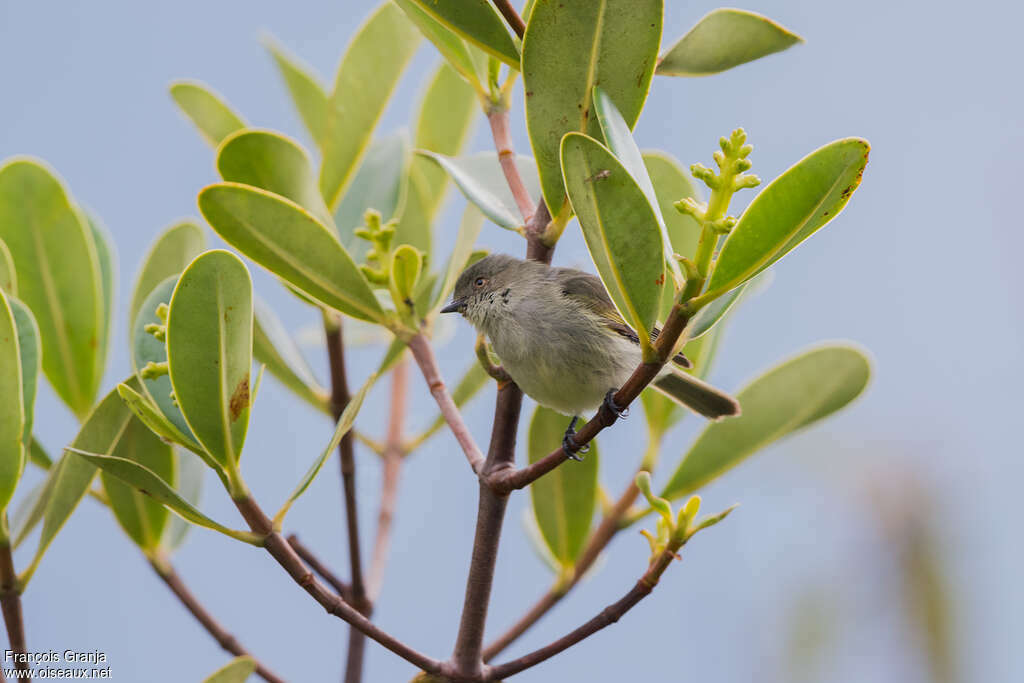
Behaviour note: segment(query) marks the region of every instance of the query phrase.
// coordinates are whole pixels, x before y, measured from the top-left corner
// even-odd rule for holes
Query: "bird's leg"
[[[581,446],[577,445],[574,438],[576,432],[575,427],[579,419],[579,416],[574,416],[571,420],[569,425],[566,429],[562,443],[562,447],[569,458],[578,462],[583,460],[575,454],[579,453],[587,453],[590,448],[588,443]]]
[[[629,408],[620,408],[614,401],[614,396],[618,390],[612,387],[606,394],[602,405],[617,418],[625,419],[629,414]]]

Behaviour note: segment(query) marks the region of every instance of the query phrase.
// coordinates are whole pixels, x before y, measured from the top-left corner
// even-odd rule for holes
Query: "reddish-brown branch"
[[[459,410],[451,396],[441,376],[436,359],[428,341],[423,334],[419,332],[409,340],[408,346],[419,367],[428,387],[448,425],[464,453],[474,473],[479,473],[484,462],[484,458],[469,429],[465,424]]]
[[[370,615],[371,605],[367,599],[363,580],[358,521],[358,510],[355,487],[355,465],[353,443],[353,435],[351,429],[342,439],[339,445],[340,462],[346,518],[349,560],[350,567],[351,603],[364,615]],[[331,383],[331,408],[334,419],[338,420],[350,400],[344,356],[344,349],[340,317],[335,317],[325,328]],[[365,639],[358,630],[350,629],[345,677],[345,683],[357,683],[361,682],[365,645]]]
[[[350,586],[342,580],[314,554],[309,548],[305,546],[295,534],[291,534],[286,538],[289,544],[300,558],[317,574],[323,579],[344,599],[348,601],[351,594]]]
[[[546,646],[514,660],[489,668],[484,680],[497,681],[520,672],[538,664],[558,654],[617,621],[628,611],[645,597],[650,594],[664,572],[676,557],[677,547],[664,550],[653,560],[644,574],[627,594],[618,601],[608,606],[592,619],[573,631]]]
[[[500,107],[496,107],[490,110],[487,115],[498,156],[499,162],[514,199],[525,223],[529,223],[534,211],[534,205],[516,164],[516,156],[513,146],[510,131],[508,110]]]
[[[0,546],[0,610],[3,616],[9,640],[10,649],[16,654],[27,655],[26,641],[20,596],[20,590],[14,565],[9,541],[4,541]],[[30,677],[31,666],[26,658],[18,658],[25,660],[14,663],[19,671],[27,672],[26,678]]]
[[[245,649],[232,634],[227,631],[203,606],[183,582],[170,563],[162,558],[155,558],[150,561],[151,566],[179,600],[224,650],[235,656],[253,656],[250,652]],[[270,683],[284,683],[284,679],[275,674],[257,660],[256,674]]]
[[[265,537],[264,546],[267,551],[287,572],[297,584],[332,615],[344,620],[354,628],[412,664],[431,674],[440,675],[443,669],[442,663],[412,648],[376,626],[356,609],[318,580],[302,561],[289,543],[278,533],[273,530],[271,521],[251,497],[233,501],[252,531]]]
[[[523,38],[525,31],[525,23],[521,17],[508,0],[493,0],[494,4],[506,20],[509,25],[520,38]]]

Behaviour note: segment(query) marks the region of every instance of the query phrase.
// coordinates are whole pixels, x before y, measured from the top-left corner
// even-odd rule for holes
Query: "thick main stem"
[[[339,445],[340,462],[346,518],[350,575],[351,603],[364,615],[370,615],[371,606],[367,598],[363,577],[358,522],[358,510],[355,487],[355,467],[353,443],[353,435],[350,430],[342,439]],[[330,320],[325,317],[325,328],[331,383],[331,410],[335,420],[339,419],[350,399],[345,363],[341,321],[338,316]],[[366,638],[358,630],[350,628],[347,659],[344,679],[346,683],[357,683],[361,681]]]
[[[162,558],[152,558],[150,563],[154,570],[186,608],[225,651],[235,656],[253,656],[250,652],[245,649],[234,636],[230,633],[208,612],[183,582],[171,564]],[[284,679],[276,675],[256,659],[257,663],[256,674],[270,683],[284,683]]]
[[[27,650],[17,574],[14,567],[10,543],[6,537],[0,544],[0,604],[9,640],[10,648],[14,653],[27,656]],[[24,672],[23,678],[31,678],[31,672],[30,665],[26,657],[21,657],[15,664],[18,670]],[[0,521],[6,527],[5,520]]]

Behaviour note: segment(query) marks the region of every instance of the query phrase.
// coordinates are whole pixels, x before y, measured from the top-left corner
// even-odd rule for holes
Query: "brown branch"
[[[597,615],[578,628],[548,645],[516,659],[490,668],[486,673],[485,680],[497,681],[523,671],[544,661],[558,654],[617,621],[628,611],[645,597],[650,594],[664,572],[677,556],[678,545],[664,549],[650,564],[647,570],[628,593],[618,601],[608,606]]]
[[[9,539],[5,539],[0,545],[0,604],[9,640],[10,648],[16,654],[27,655],[26,641],[20,596],[21,591],[14,566]],[[27,658],[18,658],[24,661],[15,661],[17,670],[27,673],[22,678],[31,678],[31,668]]]
[[[484,463],[484,457],[463,420],[459,410],[443,382],[437,362],[429,343],[421,332],[409,339],[408,346],[419,367],[432,395],[437,403],[444,418],[464,453],[474,473],[479,473]]]
[[[157,574],[167,585],[179,600],[224,650],[235,656],[253,656],[238,641],[235,637],[226,630],[202,605],[185,585],[170,563],[163,557],[150,558],[150,563]],[[257,660],[256,674],[270,683],[284,683],[284,679],[273,673]]]
[[[508,112],[503,105],[492,107],[488,112],[487,116],[501,167],[518,208],[525,222],[529,223],[534,211],[534,205],[516,164],[516,157],[511,138]]]
[[[354,607],[331,590],[317,579],[286,540],[278,533],[273,530],[271,521],[251,496],[233,501],[252,531],[264,537],[264,546],[268,553],[285,569],[292,579],[330,614],[343,620],[361,633],[377,642],[395,654],[430,674],[441,675],[445,669],[442,663],[412,648],[376,626]]]
[[[340,461],[346,517],[351,583],[351,603],[364,615],[370,615],[371,605],[367,599],[363,580],[358,521],[358,511],[355,488],[355,465],[353,447],[353,436],[350,430],[342,439],[339,445]],[[325,317],[325,329],[331,381],[331,397],[330,404],[333,417],[337,422],[350,400],[344,356],[344,349],[340,316],[334,316],[332,321]],[[361,681],[366,638],[357,630],[350,628],[345,676],[345,683],[357,683]]]
[[[525,31],[525,23],[521,17],[508,0],[493,0],[494,4],[504,17],[511,28],[512,28],[519,38],[523,38]]]
[[[350,586],[342,580],[328,567],[307,547],[303,544],[295,534],[290,534],[286,540],[300,558],[317,574],[323,579],[344,599],[348,601],[351,594]]]
[[[379,595],[389,551],[392,526],[402,465],[405,453],[403,449],[405,419],[408,390],[408,360],[404,355],[392,372],[391,403],[385,446],[382,455],[383,467],[376,535],[366,584],[369,599],[373,602]]]

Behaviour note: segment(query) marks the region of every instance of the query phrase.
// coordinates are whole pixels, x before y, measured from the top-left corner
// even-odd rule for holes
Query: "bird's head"
[[[481,259],[464,270],[456,282],[452,300],[448,305],[441,309],[442,313],[460,313],[476,326],[484,325],[490,311],[503,304],[508,304],[512,291],[529,278],[532,272],[539,264],[527,261],[503,254],[491,254]]]

